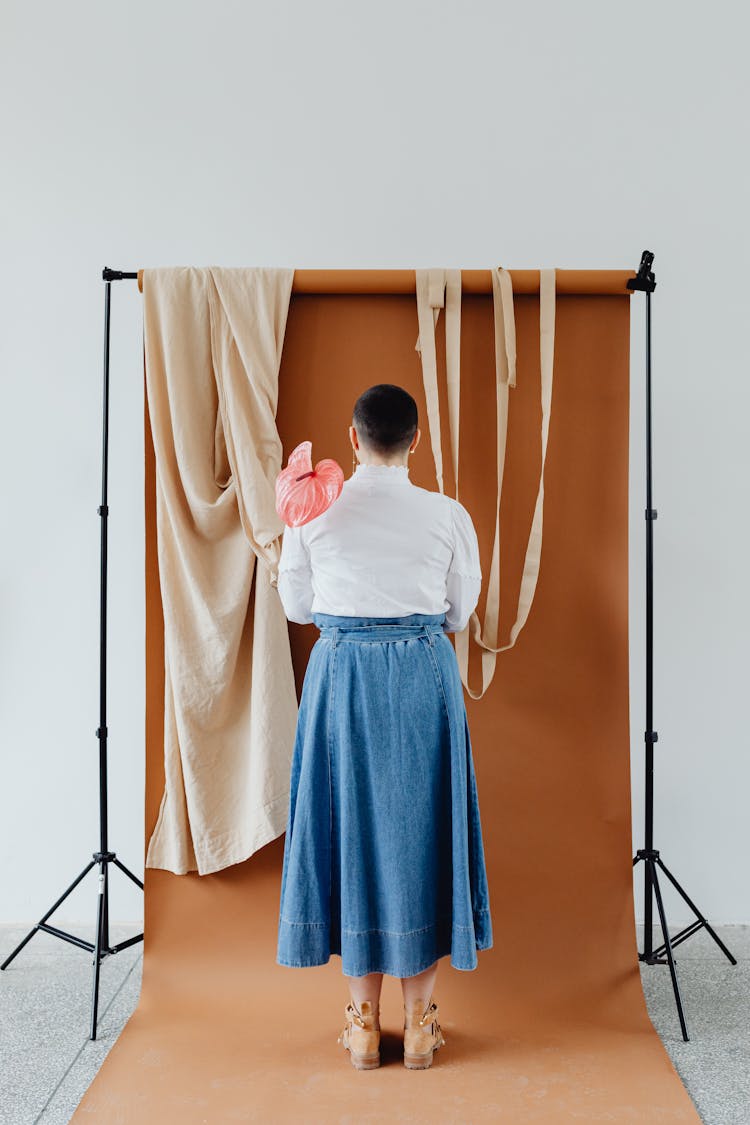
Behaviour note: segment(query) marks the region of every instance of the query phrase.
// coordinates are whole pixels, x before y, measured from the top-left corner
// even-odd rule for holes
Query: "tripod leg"
[[[684,900],[690,907],[732,964],[737,965],[736,960],[712,928],[708,922],[663,863],[659,857],[656,861],[667,876],[675,888]]]
[[[684,1041],[689,1040],[681,999],[672,949],[656,870],[655,866],[653,866],[652,879],[664,940],[681,1028]],[[647,860],[648,865],[653,865],[654,860]]]
[[[109,919],[109,908],[108,881],[109,865],[105,864],[105,892],[103,906],[102,926],[101,947],[105,955],[109,952],[110,948]]]
[[[114,857],[113,862],[143,891],[144,885],[126,866],[121,863],[117,857]]]
[[[50,916],[75,888],[81,881],[94,865],[95,861],[92,860],[83,870],[73,882],[19,944],[0,966],[0,969],[4,970],[38,930],[41,925],[45,923]]]
[[[94,955],[94,973],[92,999],[92,1007],[90,1040],[96,1039],[102,943],[107,893],[107,863],[103,860],[100,865],[100,871],[98,879],[98,896],[96,930],[96,939]]]
[[[646,858],[644,869],[644,946],[642,960],[650,961],[653,953],[652,938],[652,885],[651,868]],[[633,868],[641,860],[645,858],[640,852],[633,860]]]

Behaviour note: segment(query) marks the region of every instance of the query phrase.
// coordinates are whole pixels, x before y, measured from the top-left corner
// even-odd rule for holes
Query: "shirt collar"
[[[391,465],[367,463],[358,463],[349,481],[368,483],[376,481],[397,485],[410,484],[409,471],[409,465]]]

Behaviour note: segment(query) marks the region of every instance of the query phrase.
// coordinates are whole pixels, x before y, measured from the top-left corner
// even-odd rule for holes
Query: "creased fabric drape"
[[[509,388],[516,386],[516,337],[511,274],[501,266],[492,268],[493,315],[495,328],[497,467],[496,521],[483,628],[475,610],[465,629],[455,635],[455,648],[462,681],[468,694],[476,700],[485,694],[494,676],[498,653],[513,647],[529,615],[540,571],[543,534],[544,474],[552,400],[556,298],[556,274],[553,268],[540,269],[541,463],[538,491],[526,551],[516,616],[507,644],[497,646],[500,603],[500,533],[499,515],[507,440]],[[435,336],[440,307],[445,307],[446,367],[450,435],[457,500],[458,496],[460,368],[461,270],[420,269],[415,271],[419,334],[415,348],[420,353],[431,440],[439,489],[444,492]],[[476,693],[468,683],[469,635],[482,650],[482,690]]]
[[[298,711],[287,621],[275,587],[284,525],[275,509],[274,481],[282,465],[282,445],[276,426],[279,369],[294,274],[292,269],[189,267],[143,270],[144,356],[149,415],[155,453],[158,562],[165,631],[164,793],[145,864],[183,874],[194,869],[203,875],[242,861],[286,830],[291,762]]]

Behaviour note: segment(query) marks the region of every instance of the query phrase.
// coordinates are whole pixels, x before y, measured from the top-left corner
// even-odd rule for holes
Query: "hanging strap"
[[[508,270],[498,267],[492,270],[496,373],[497,467],[496,523],[483,630],[475,610],[463,632],[455,634],[455,648],[462,682],[471,698],[478,699],[484,695],[494,676],[497,653],[512,648],[528,617],[535,593],[540,568],[543,524],[544,474],[552,397],[555,324],[555,269],[540,269],[540,347],[542,419],[541,428],[541,461],[539,485],[525,558],[516,618],[507,645],[496,646],[499,622],[500,592],[499,517],[507,436],[509,387],[516,387],[516,341],[511,279]],[[442,485],[442,461],[440,451],[439,415],[430,409],[430,394],[438,394],[434,339],[432,348],[423,346],[422,355],[423,374],[434,452],[437,441],[436,467],[440,465],[440,480]],[[482,650],[482,691],[474,692],[468,684],[469,632]],[[417,290],[418,312],[427,292],[424,281],[420,290],[419,274],[429,271],[417,271]],[[420,320],[420,337],[427,335],[422,326],[430,323],[423,310]],[[453,390],[460,387],[460,372],[455,364]],[[455,353],[446,336],[446,356]],[[457,444],[453,444],[455,466],[457,462]],[[452,325],[446,316],[446,334]],[[432,418],[437,418],[437,439]],[[454,429],[450,437],[454,443]]]
[[[456,497],[458,493],[460,382],[461,274],[461,270],[417,269],[416,274],[416,288],[419,334],[414,348],[421,356],[428,421],[439,492],[444,492],[435,333],[440,308],[445,308],[446,356],[449,424]]]

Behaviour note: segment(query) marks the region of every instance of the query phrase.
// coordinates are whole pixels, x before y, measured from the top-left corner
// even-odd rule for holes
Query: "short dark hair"
[[[359,396],[353,408],[353,423],[360,439],[369,449],[381,456],[405,452],[414,438],[418,424],[418,413],[416,401],[403,387],[389,383],[381,383],[370,387]]]

